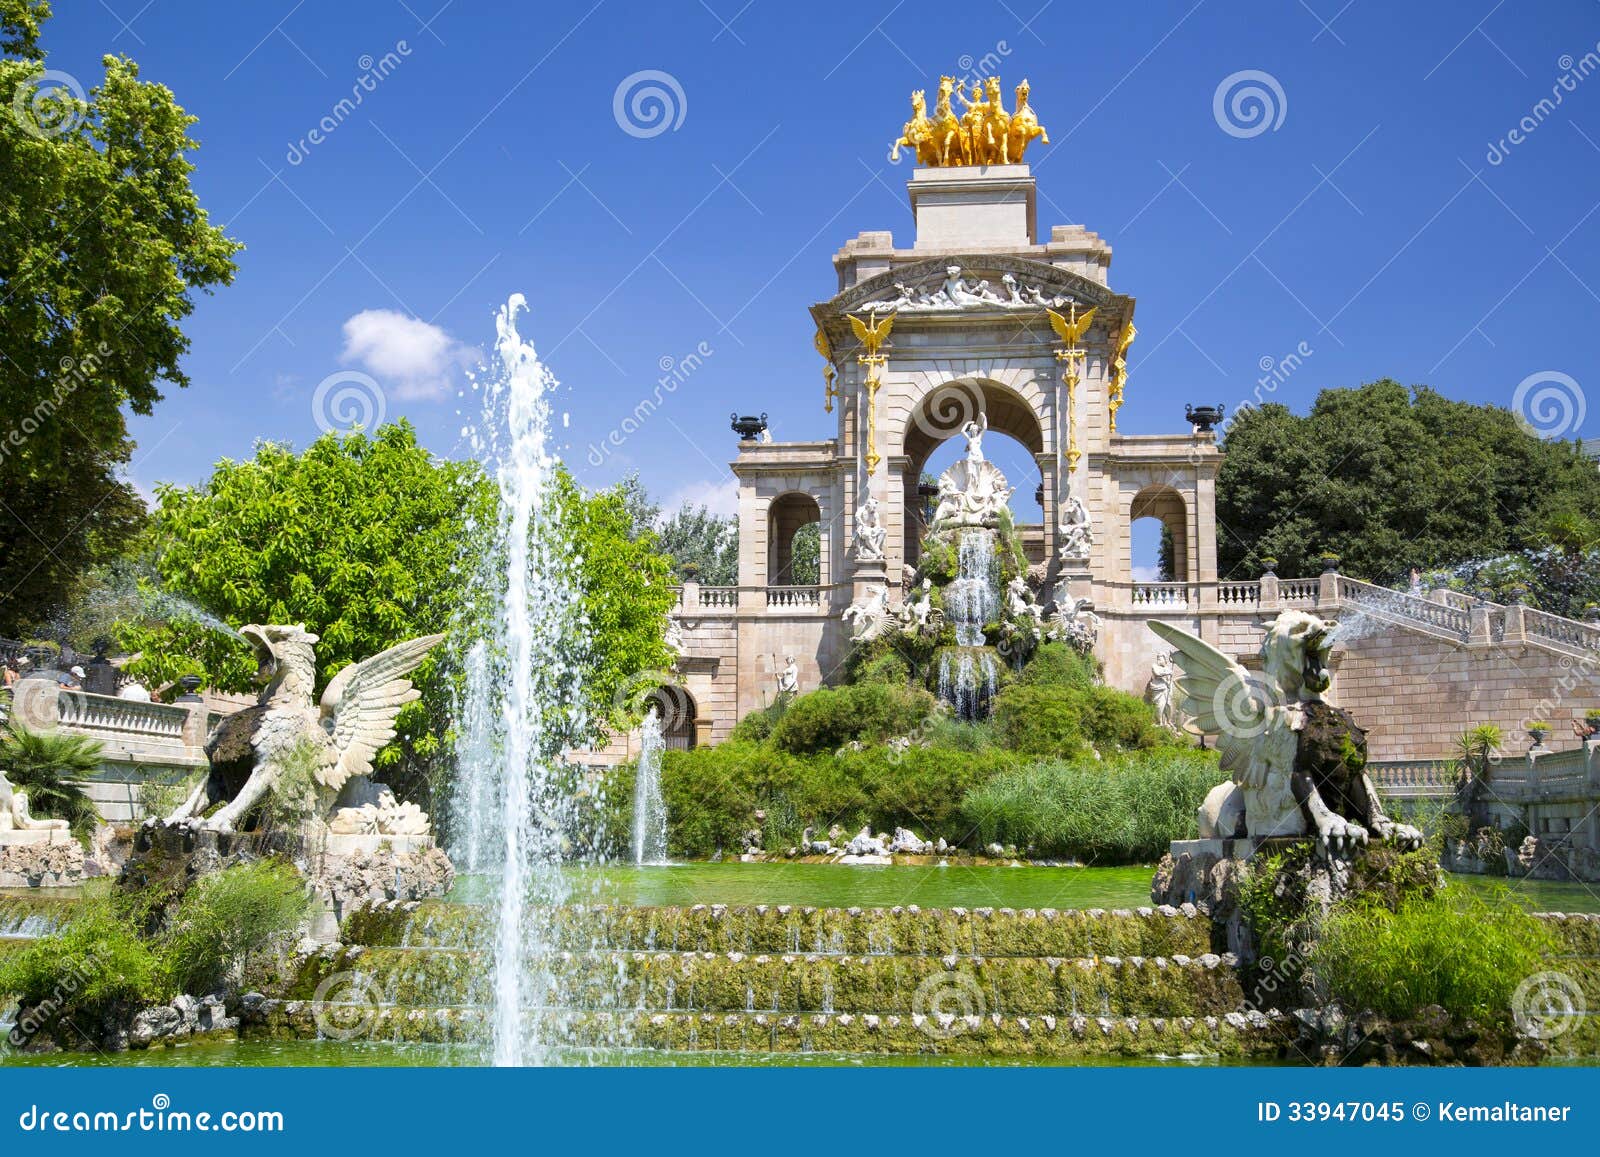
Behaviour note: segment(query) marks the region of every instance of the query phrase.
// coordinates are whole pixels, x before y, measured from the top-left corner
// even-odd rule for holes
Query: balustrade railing
[[[1261,598],[1261,584],[1257,582],[1222,582],[1217,585],[1217,595],[1219,606],[1258,606]]]
[[[59,693],[57,712],[58,722],[63,726],[85,731],[181,740],[189,713],[187,707],[125,699],[71,690],[64,690]]]
[[[700,607],[721,608],[736,608],[739,600],[739,588],[735,586],[701,586],[699,590],[699,603]]]
[[[1464,639],[1470,633],[1471,611],[1437,602],[1426,598],[1378,586],[1341,575],[1336,581],[1339,597],[1363,609],[1451,633]]]
[[[1291,579],[1279,581],[1279,598],[1284,603],[1315,603],[1319,597],[1320,582],[1316,579]]]
[[[1131,593],[1131,602],[1135,607],[1165,609],[1186,608],[1192,604],[1192,600],[1188,584],[1175,582],[1141,583],[1133,585]]]
[[[766,599],[768,607],[773,608],[817,607],[821,605],[823,588],[816,585],[806,586],[769,586],[766,590]]]
[[[1585,650],[1600,650],[1600,626],[1571,620],[1529,607],[1523,607],[1524,630],[1527,635]]]

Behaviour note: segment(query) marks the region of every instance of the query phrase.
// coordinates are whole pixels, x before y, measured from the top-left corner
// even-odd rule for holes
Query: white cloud
[[[345,345],[341,355],[343,362],[357,364],[375,377],[399,399],[441,399],[453,392],[459,372],[474,363],[478,351],[457,341],[443,328],[393,310],[376,309],[359,312],[346,320],[343,326]]]
[[[703,480],[687,484],[671,492],[661,503],[664,513],[669,516],[686,503],[694,507],[705,506],[713,515],[730,516],[738,512],[738,484],[735,478],[729,476],[720,481]]]
[[[1160,567],[1155,565],[1146,566],[1134,565],[1131,569],[1133,581],[1143,583],[1151,583],[1160,581]]]

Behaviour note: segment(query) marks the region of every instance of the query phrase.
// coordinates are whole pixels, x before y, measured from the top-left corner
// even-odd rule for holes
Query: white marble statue
[[[249,752],[248,767],[235,769],[247,777],[230,800],[228,777],[215,768],[165,821],[170,824],[185,824],[217,832],[230,832],[277,788],[281,774],[302,761],[307,750],[312,754],[311,789],[325,818],[335,797],[353,781],[371,777],[373,757],[396,736],[395,720],[403,707],[421,697],[407,677],[443,637],[442,633],[405,641],[363,661],[345,666],[327,685],[318,701],[313,698],[317,674],[316,634],[294,625],[247,625],[239,634],[255,647],[260,664],[259,677],[267,683],[258,700],[259,712],[240,712],[230,718],[251,729],[238,745]],[[216,750],[230,722],[222,721],[207,746],[208,756]],[[209,817],[204,814],[219,801],[226,804]]]
[[[1042,622],[1043,611],[1034,598],[1023,576],[1017,575],[1008,582],[1006,590],[1007,612],[1010,616],[1031,618],[1036,624]]]
[[[797,665],[794,658],[786,655],[784,667],[777,677],[779,695],[790,696],[797,695],[799,691],[798,682],[799,675]]]
[[[935,529],[992,526],[997,525],[1001,511],[1005,509],[1014,490],[1007,482],[1004,473],[984,456],[982,441],[988,427],[986,416],[981,413],[963,426],[962,433],[966,441],[966,454],[945,471],[938,480],[938,494],[933,523]]]
[[[920,632],[931,629],[937,631],[942,624],[942,613],[932,606],[932,579],[924,577],[913,595],[905,600],[897,617],[902,630]]]
[[[1001,290],[996,290],[988,279],[973,280],[964,276],[965,270],[956,264],[945,267],[943,276],[921,286],[903,282],[893,282],[893,294],[854,306],[852,312],[865,313],[874,311],[878,313],[978,309],[1015,309],[1064,308],[1071,304],[1085,305],[1069,295],[1048,292],[1040,285],[1022,283],[1014,273],[1006,272],[1000,278]]]
[[[875,496],[869,495],[856,511],[854,538],[854,551],[856,560],[860,562],[883,561],[886,538],[886,531],[881,524],[879,503]]]
[[[1094,650],[1100,627],[1100,618],[1092,611],[1092,600],[1088,598],[1075,598],[1058,592],[1054,608],[1046,621],[1044,636],[1047,640],[1067,642],[1082,653],[1089,654]]]
[[[1070,492],[1064,504],[1059,522],[1062,557],[1070,559],[1088,559],[1094,540],[1091,521],[1086,506],[1077,494]]]
[[[1200,732],[1216,737],[1222,768],[1232,773],[1232,780],[1213,789],[1199,810],[1200,837],[1208,839],[1313,835],[1325,856],[1346,857],[1374,836],[1413,849],[1422,844],[1420,831],[1385,815],[1365,766],[1365,734],[1345,712],[1325,702],[1332,678],[1329,657],[1337,624],[1303,611],[1283,611],[1268,629],[1260,650],[1261,670],[1257,676],[1199,637],[1163,622],[1148,620],[1151,630],[1176,649],[1173,658],[1180,670],[1181,709]],[[1354,749],[1360,760],[1345,754]]]
[[[14,789],[12,784],[0,772],[0,833],[11,831],[67,831],[70,826],[68,821],[59,819],[34,819],[30,813],[26,793]]]
[[[870,588],[863,600],[851,604],[841,615],[842,620],[852,624],[852,639],[856,641],[868,641],[881,635],[896,622],[889,609],[889,594],[887,584],[880,583]]]
[[[669,615],[663,637],[663,641],[667,647],[674,655],[674,664],[686,656],[687,652],[687,645],[683,635],[683,629],[681,623]]]
[[[432,832],[428,814],[412,803],[400,803],[387,785],[367,780],[355,780],[340,797],[339,804],[330,815],[327,826],[330,833],[345,834],[399,836],[426,836]]]
[[[1180,734],[1182,729],[1177,702],[1176,675],[1170,651],[1159,650],[1152,660],[1151,673],[1144,692],[1144,700],[1153,707],[1159,724],[1173,734]]]

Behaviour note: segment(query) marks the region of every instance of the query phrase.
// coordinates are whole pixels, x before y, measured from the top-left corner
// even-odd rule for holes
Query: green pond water
[[[730,862],[726,863],[691,863],[647,867],[623,866],[572,870],[568,875],[574,901],[642,906],[737,905],[788,905],[826,907],[887,907],[915,905],[926,908],[966,907],[1055,908],[1130,908],[1148,904],[1152,866],[1102,868],[899,865],[852,865]],[[481,878],[464,877],[449,899],[468,903],[489,898],[489,882]]]

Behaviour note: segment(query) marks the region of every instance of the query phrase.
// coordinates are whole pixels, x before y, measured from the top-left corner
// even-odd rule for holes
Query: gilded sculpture
[[[1048,136],[1028,102],[1030,87],[1025,79],[1016,89],[1015,111],[1005,110],[1001,80],[995,76],[973,83],[970,97],[953,77],[940,77],[934,113],[928,116],[925,89],[912,92],[912,115],[894,144],[889,158],[898,163],[901,147],[914,150],[918,165],[940,167],[1021,163],[1027,145],[1036,139],[1049,143]],[[951,102],[958,97],[965,109],[958,116]]]

